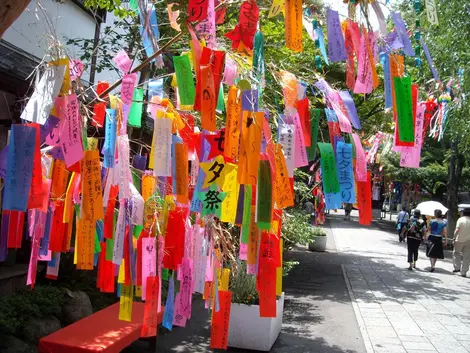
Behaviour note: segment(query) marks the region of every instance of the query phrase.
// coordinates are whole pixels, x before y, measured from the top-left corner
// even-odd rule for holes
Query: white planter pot
[[[284,292],[276,303],[276,318],[261,318],[259,315],[259,305],[250,305],[232,303],[231,308],[229,328],[228,346],[236,348],[263,351],[270,351],[281,330],[283,317],[284,299]]]
[[[326,251],[327,237],[328,236],[316,236],[318,237],[314,237],[314,242],[309,243],[308,245],[308,249],[311,251],[323,252]]]

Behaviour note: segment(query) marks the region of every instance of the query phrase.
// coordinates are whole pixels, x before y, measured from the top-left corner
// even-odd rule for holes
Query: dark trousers
[[[419,247],[421,243],[421,240],[410,238],[409,237],[407,241],[408,255],[408,263],[416,262],[418,258]]]

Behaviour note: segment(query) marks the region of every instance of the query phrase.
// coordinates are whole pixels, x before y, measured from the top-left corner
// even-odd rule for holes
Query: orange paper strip
[[[65,195],[66,191],[68,178],[70,173],[66,168],[64,161],[59,160],[55,160],[54,163],[52,175],[51,198],[54,199],[65,199]]]
[[[241,97],[241,93],[237,86],[231,86],[228,93],[227,110],[225,136],[224,156],[228,158],[233,161],[238,160],[239,152],[240,124],[240,117],[242,102]]]
[[[189,176],[188,169],[188,147],[183,143],[178,143],[174,145],[175,151],[175,179],[176,187],[177,201],[181,203],[188,203],[188,186],[189,182],[188,177]]]
[[[292,189],[289,187],[290,183],[286,164],[285,157],[282,150],[282,145],[276,143],[275,148],[275,182],[274,195],[277,208],[284,208],[289,207],[294,205]]]
[[[82,270],[93,270],[94,260],[94,247],[95,225],[95,220],[88,220],[82,219],[77,221],[78,225],[77,226],[78,231],[77,232],[77,269]]]
[[[302,35],[302,0],[285,0],[285,25],[286,47],[296,52],[303,52]]]
[[[99,151],[95,150],[90,151],[85,151],[85,155],[82,164],[81,172],[82,176],[82,218],[85,220],[100,220],[104,218],[101,180]]]
[[[208,131],[216,132],[216,115],[215,113],[217,98],[215,94],[214,80],[212,71],[211,66],[207,65],[203,65],[200,69],[200,73],[201,85],[202,93],[200,97],[201,111],[202,128]]]
[[[238,180],[239,184],[246,184],[257,185],[258,169],[260,156],[261,140],[261,128],[264,116],[264,112],[255,112],[243,111],[243,115],[241,132],[240,149],[240,156],[238,174]]]

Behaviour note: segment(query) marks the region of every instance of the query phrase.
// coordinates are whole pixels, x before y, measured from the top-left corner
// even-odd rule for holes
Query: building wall
[[[66,0],[62,3],[52,0],[40,0],[40,6],[36,0],[32,0],[29,6],[5,33],[2,39],[8,42],[30,54],[42,60],[47,53],[51,43],[51,38],[56,38],[63,46],[67,42],[67,38],[74,38],[78,37],[90,39],[94,38],[96,24],[95,20],[92,16],[70,0]],[[66,51],[69,57],[73,58],[77,57],[77,48],[73,46],[67,46]],[[83,79],[88,81],[89,77],[89,73],[84,73]]]

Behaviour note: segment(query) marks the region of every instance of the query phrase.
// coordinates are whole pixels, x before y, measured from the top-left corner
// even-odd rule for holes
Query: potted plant
[[[277,298],[276,309],[277,314],[275,318],[261,318],[259,312],[259,302],[258,293],[256,289],[256,276],[246,274],[246,265],[242,263],[237,266],[236,271],[233,271],[231,283],[232,299],[230,318],[228,341],[228,346],[235,348],[263,351],[270,351],[281,330],[283,317],[284,299],[284,293]]]
[[[313,240],[309,242],[308,247],[309,251],[315,251],[322,252],[326,250],[327,239],[327,235],[323,228],[317,227],[312,227]]]
[[[285,212],[283,217],[282,236],[284,240],[284,250],[290,250],[298,244],[305,246],[314,240],[314,227],[310,223],[310,216],[299,210],[293,209],[288,212],[290,213]]]

